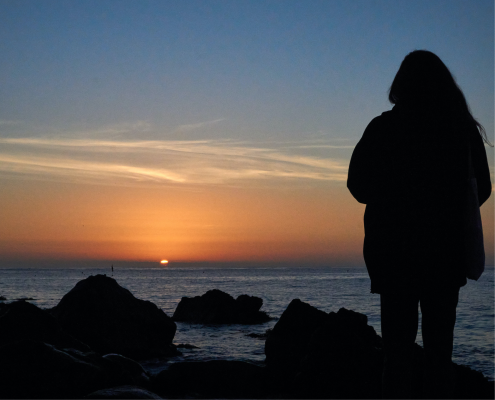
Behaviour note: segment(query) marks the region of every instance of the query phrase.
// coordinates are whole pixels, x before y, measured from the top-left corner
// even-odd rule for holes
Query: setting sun
[[[168,264],[168,260],[161,260],[160,263],[163,264]]]

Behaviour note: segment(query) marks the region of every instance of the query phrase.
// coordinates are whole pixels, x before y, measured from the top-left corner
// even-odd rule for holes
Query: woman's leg
[[[451,288],[445,289],[433,288],[422,291],[420,300],[422,316],[422,328],[423,344],[425,352],[425,363],[423,383],[423,391],[425,398],[452,398],[454,387],[454,373],[451,360],[453,347],[454,335],[454,328],[456,320],[456,309],[458,302],[459,288]]]
[[[383,398],[394,398],[399,399],[408,398],[412,398],[412,381],[413,351],[418,328],[418,308],[419,296],[409,293],[391,293],[389,294],[381,294],[381,325],[385,359],[384,360],[384,368],[382,378],[382,390]]]

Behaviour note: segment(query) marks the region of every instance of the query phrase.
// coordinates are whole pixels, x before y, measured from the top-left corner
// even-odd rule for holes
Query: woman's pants
[[[383,398],[412,398],[413,372],[413,353],[418,327],[418,303],[420,304],[422,317],[422,331],[425,360],[422,387],[423,398],[452,398],[454,387],[453,369],[451,360],[453,347],[454,329],[456,318],[456,307],[458,302],[459,288],[429,288],[411,292],[381,294],[381,326],[385,358],[382,383]]]

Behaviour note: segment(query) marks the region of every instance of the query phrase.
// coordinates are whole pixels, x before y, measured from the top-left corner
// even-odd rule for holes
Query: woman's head
[[[464,95],[447,67],[438,56],[428,50],[415,50],[407,55],[402,62],[389,90],[389,100],[392,104],[396,104],[406,108],[428,113],[433,113],[439,115],[447,115],[453,118],[459,118],[472,121],[476,124],[484,140],[488,142],[483,127],[473,117],[470,111]]]
[[[417,50],[410,53],[404,58],[391,86],[389,93],[389,99],[392,104],[398,104],[413,108],[442,109],[447,109],[453,106],[453,100],[458,103],[465,98],[446,65],[434,53],[424,50]]]

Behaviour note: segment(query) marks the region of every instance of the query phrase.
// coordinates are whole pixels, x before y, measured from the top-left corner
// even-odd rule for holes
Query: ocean
[[[380,324],[379,295],[369,293],[369,276],[364,268],[189,268],[161,267],[157,268],[116,268],[112,275],[110,268],[0,268],[0,296],[4,296],[7,302],[21,298],[28,298],[30,302],[42,308],[52,308],[78,281],[91,275],[102,274],[115,278],[120,285],[128,289],[138,298],[151,301],[164,310],[167,315],[172,316],[181,298],[201,295],[212,289],[219,289],[235,297],[242,293],[263,298],[263,310],[273,317],[279,318],[290,302],[297,298],[325,312],[337,311],[342,307],[366,314],[370,323],[380,335]],[[457,315],[453,360],[480,371],[490,379],[494,380],[494,268],[487,269],[478,282],[470,281],[461,289]],[[276,324],[276,319],[260,325],[209,325],[177,323],[177,332],[174,339],[175,344],[187,343],[199,347],[195,349],[181,349],[182,355],[167,360],[155,359],[143,361],[143,366],[154,373],[166,368],[167,362],[216,360],[216,359],[248,361],[260,365],[264,362],[264,340],[247,336],[252,333],[261,334]],[[416,342],[422,344],[420,328]]]

